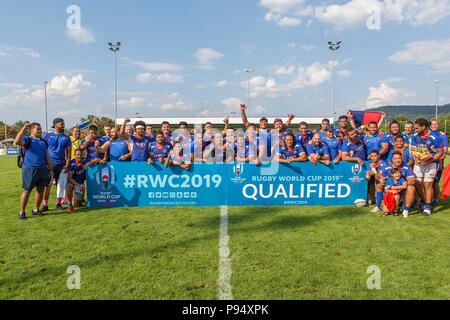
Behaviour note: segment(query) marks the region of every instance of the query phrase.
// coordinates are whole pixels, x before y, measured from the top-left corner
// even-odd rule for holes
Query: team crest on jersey
[[[237,164],[233,166],[233,172],[235,176],[234,178],[231,178],[231,182],[232,181],[236,184],[241,184],[247,179],[241,177],[244,171],[244,164],[242,163],[237,163]]]
[[[109,190],[114,184],[116,179],[115,172],[113,167],[108,166],[108,167],[103,168],[96,172],[95,177],[97,184],[101,190]]]
[[[357,164],[353,165],[351,171],[352,169],[353,177],[348,179],[351,181],[353,182],[351,183],[357,184],[361,183],[364,179],[365,178],[361,178],[360,175],[361,174],[363,169],[361,165],[359,163],[355,163]]]

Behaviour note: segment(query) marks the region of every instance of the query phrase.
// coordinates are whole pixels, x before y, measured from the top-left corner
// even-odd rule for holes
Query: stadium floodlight
[[[332,52],[332,96],[331,109],[333,121],[334,121],[335,117],[335,109],[334,98],[334,94],[335,88],[334,90],[335,85],[334,80],[335,82],[335,75],[334,77],[335,71],[335,61],[334,63],[335,51],[338,50],[341,46],[339,45],[343,42],[341,41],[337,41],[337,43],[332,43],[332,41],[330,41],[328,42],[329,48]]]
[[[117,65],[116,61],[117,57],[116,58],[117,53],[120,49],[121,42],[117,42],[116,45],[112,44],[112,42],[109,42],[108,44],[109,46],[109,50],[113,52],[114,54],[114,83],[115,103],[115,120],[117,124],[118,111],[117,104],[118,99],[117,98]]]
[[[256,70],[249,68],[245,68],[243,71],[247,73],[248,73],[248,110],[249,118],[251,113],[250,107],[251,101],[251,73],[252,73]]]

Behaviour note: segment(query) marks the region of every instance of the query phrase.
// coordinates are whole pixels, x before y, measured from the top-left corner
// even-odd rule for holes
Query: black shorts
[[[54,175],[53,178],[54,178],[56,183],[58,182],[59,178],[60,175],[65,165],[66,164],[52,164],[52,170]]]
[[[31,191],[34,187],[41,188],[48,186],[50,181],[49,173],[48,168],[32,168],[22,167],[22,188],[27,191]]]

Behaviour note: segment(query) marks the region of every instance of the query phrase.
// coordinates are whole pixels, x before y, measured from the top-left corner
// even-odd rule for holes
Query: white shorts
[[[73,196],[75,200],[79,201],[83,201],[84,199],[84,189],[82,192],[78,186],[74,186]]]
[[[430,163],[426,165],[419,165],[417,163],[414,167],[414,173],[416,176],[416,181],[433,182],[434,182],[435,178],[437,174],[438,164],[436,163]]]

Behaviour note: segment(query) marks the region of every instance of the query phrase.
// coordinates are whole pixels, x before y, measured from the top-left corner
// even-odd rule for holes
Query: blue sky
[[[248,104],[247,74],[241,70],[253,67],[251,115],[284,116],[291,112],[299,116],[329,116],[331,100],[331,56],[327,40],[343,40],[342,48],[336,51],[336,113],[343,113],[349,106],[360,109],[389,104],[433,104],[435,100],[435,80],[440,79],[440,103],[450,103],[450,0],[356,0],[334,1],[286,0],[257,0],[123,1],[16,1],[8,3],[7,10],[0,11],[0,120],[10,123],[19,120],[43,121],[43,80],[49,81],[48,100],[50,118],[61,115],[71,125],[87,114],[113,116],[113,55],[105,46],[108,41],[122,41],[123,45],[118,55],[119,116],[170,117],[225,116],[238,111],[240,102]],[[66,25],[71,14],[66,12],[70,5],[78,5],[80,12],[79,26]]]

